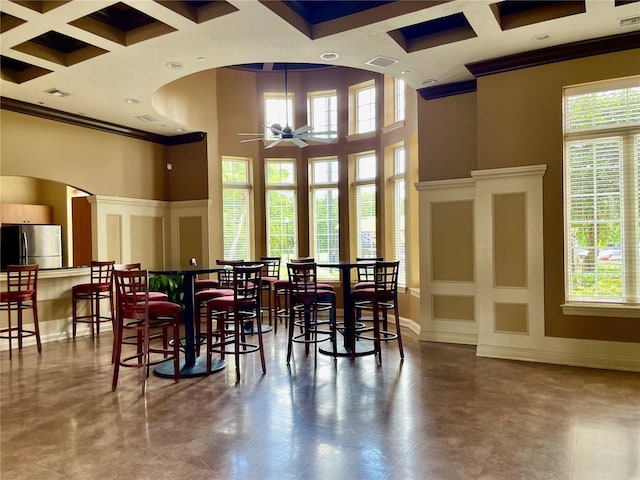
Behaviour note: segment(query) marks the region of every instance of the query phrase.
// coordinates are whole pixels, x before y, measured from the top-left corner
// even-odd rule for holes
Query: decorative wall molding
[[[0,97],[0,108],[14,112],[38,117],[82,127],[98,130],[108,133],[125,136],[141,140],[168,146],[177,145],[202,141],[206,138],[206,132],[194,132],[181,135],[169,136],[160,135],[100,120],[66,112],[5,97]]]

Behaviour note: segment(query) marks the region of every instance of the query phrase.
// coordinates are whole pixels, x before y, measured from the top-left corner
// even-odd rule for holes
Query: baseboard
[[[446,332],[424,331],[420,331],[420,341],[425,341],[460,344],[471,345],[477,345],[478,341],[478,337],[477,334],[473,334],[457,332]]]
[[[516,347],[485,345],[477,345],[477,356],[544,363],[594,368],[640,372],[640,346],[636,344],[625,344],[621,342],[596,342],[602,344],[616,344],[608,352],[592,353],[595,349],[590,345],[593,341],[570,339],[561,339],[563,350],[542,350]]]
[[[42,344],[68,339],[72,337],[72,332],[71,319],[64,319],[52,320],[45,322],[40,322],[40,336]],[[81,337],[91,335],[91,330],[88,324],[79,324],[77,327],[76,337]],[[23,348],[27,347],[36,346],[36,340],[34,336],[24,338],[23,343]],[[5,351],[9,350],[9,344],[8,340],[4,339],[0,342],[0,351]],[[111,327],[105,323],[105,333],[111,334]],[[33,330],[33,324],[24,324],[25,330]],[[12,340],[13,349],[17,349],[17,339]]]

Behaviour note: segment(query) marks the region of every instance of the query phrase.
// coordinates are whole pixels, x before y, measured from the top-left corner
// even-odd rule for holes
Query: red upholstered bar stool
[[[275,285],[280,276],[280,269],[281,257],[271,257],[261,256],[259,262],[263,264],[262,279],[262,288],[261,292],[263,295],[262,300],[266,294],[266,302],[261,302],[262,308],[263,310],[267,309],[269,325],[273,325],[273,319],[275,300]]]
[[[18,343],[18,349],[22,350],[24,337],[36,336],[37,350],[40,354],[42,350],[39,328],[37,304],[37,287],[38,265],[8,265],[6,269],[7,277],[7,290],[0,293],[0,311],[7,311],[7,327],[0,329],[0,338],[9,339],[9,355],[12,359],[12,343],[15,332]],[[33,330],[24,329],[23,318],[23,311],[31,308],[33,315]],[[17,325],[12,325],[12,313],[17,313]]]
[[[100,330],[100,323],[107,322],[113,323],[114,302],[113,301],[113,274],[115,261],[92,261],[91,266],[90,283],[76,285],[72,287],[72,319],[73,337],[76,337],[77,323],[87,323],[91,325],[91,331],[93,337],[95,326],[95,334],[99,336]],[[89,315],[78,315],[78,303],[85,301],[89,303]],[[101,300],[108,300],[110,305],[109,315],[101,315]]]
[[[129,263],[125,264],[114,264],[114,271],[122,271],[141,270],[141,263]],[[148,294],[149,301],[169,301],[167,293],[153,291],[149,291]],[[115,358],[116,346],[119,341],[117,337],[118,333],[118,329],[114,327],[114,340],[112,352],[112,363],[115,363]],[[167,328],[164,328],[163,335],[168,339],[168,333]],[[115,315],[118,316],[118,309],[116,306]],[[115,282],[114,282],[114,289],[116,289]],[[115,317],[113,321],[118,321]],[[141,296],[140,301],[144,300]]]
[[[181,309],[178,304],[164,301],[149,301],[148,290],[148,270],[137,270],[121,271],[115,271],[117,312],[116,319],[116,346],[112,390],[117,388],[120,367],[140,368],[142,377],[142,393],[146,393],[146,386],[150,366],[171,360],[174,365],[174,381],[179,382],[179,329],[181,318]],[[165,333],[168,329],[172,331],[173,342],[170,342]],[[133,351],[123,354],[123,346]]]
[[[398,307],[397,284],[398,279],[399,261],[392,262],[375,262],[374,288],[362,288],[351,292],[355,310],[372,310],[372,326],[357,326],[355,332],[356,339],[373,340],[378,365],[382,364],[381,342],[386,342],[397,339],[401,358],[404,358]],[[395,318],[395,332],[390,332],[385,327],[381,328],[381,323],[386,326],[388,311],[393,311]],[[366,321],[362,317],[361,322]],[[355,347],[351,350],[355,353]]]
[[[293,343],[301,343],[305,345],[305,354],[309,355],[310,345],[314,345],[314,350],[319,342],[332,341],[334,360],[337,356],[336,331],[336,297],[335,292],[327,290],[319,290],[317,280],[317,268],[316,263],[287,263],[289,282],[289,319],[287,357],[287,364],[290,363]],[[328,320],[324,320],[319,316],[324,312],[328,312]],[[295,333],[296,326],[300,328],[299,332]]]
[[[373,288],[375,284],[375,280],[374,276],[375,272],[375,266],[373,262],[384,261],[383,257],[366,258],[358,257],[355,262],[372,262],[365,264],[356,266],[357,276],[357,281],[354,286],[355,289],[366,288]]]
[[[141,263],[129,263],[125,264],[114,264],[114,271],[120,271],[141,270]],[[149,291],[149,301],[169,301],[168,295],[163,292],[153,291]]]
[[[205,278],[207,279],[195,279],[195,291],[218,288],[220,287],[225,288],[219,284],[219,279]],[[244,264],[244,260],[223,260],[219,259],[215,261],[217,266],[227,266],[231,267],[235,265],[240,265]]]
[[[219,353],[223,359],[226,354],[233,354],[235,358],[236,374],[236,383],[241,380],[239,355],[248,353],[259,352],[263,375],[266,371],[262,332],[261,328],[254,329],[254,322],[259,323],[260,319],[261,275],[263,266],[260,264],[248,266],[237,266],[233,268],[233,282],[234,288],[233,295],[215,298],[207,302],[207,317],[206,337],[207,353],[206,370],[207,374],[211,374],[211,353]],[[249,343],[246,335],[253,335],[253,331],[257,331],[258,343]],[[232,330],[227,329],[227,325],[232,325]]]

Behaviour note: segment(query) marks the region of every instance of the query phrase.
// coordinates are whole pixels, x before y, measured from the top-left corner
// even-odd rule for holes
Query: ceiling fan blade
[[[293,133],[294,134],[301,134],[306,133],[311,131],[312,129],[309,125],[305,125],[294,130]]]
[[[264,136],[264,133],[239,133],[236,135],[245,136]]]
[[[333,143],[336,139],[320,137],[310,136],[305,136],[304,138],[305,140],[309,140],[314,142],[325,143]]]
[[[254,139],[249,139],[241,140],[240,143],[243,143],[255,141],[261,141],[265,139],[261,138],[252,138]]]
[[[308,144],[299,138],[295,138],[295,136],[292,140],[292,142],[296,145],[301,148],[307,147],[308,145]]]
[[[282,140],[280,139],[278,139],[266,146],[265,145],[265,149],[268,148],[272,148],[279,144]]]

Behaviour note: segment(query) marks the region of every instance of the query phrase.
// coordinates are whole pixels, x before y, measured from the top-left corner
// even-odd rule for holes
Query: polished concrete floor
[[[182,380],[178,383],[151,375],[147,396],[141,396],[139,378],[134,370],[123,370],[117,392],[111,392],[111,337],[104,333],[96,343],[89,338],[45,344],[41,357],[32,346],[9,361],[7,351],[1,353],[1,478],[5,480],[108,479],[403,479],[447,479],[517,480],[554,479],[615,480],[640,479],[640,378],[639,374],[476,358],[473,347],[419,342],[411,332],[405,331],[406,360],[400,362],[396,343],[384,346],[384,365],[377,368],[372,357],[333,360],[323,355],[306,357],[298,344],[290,368],[285,363],[286,345],[284,332],[266,334],[267,372],[263,377],[257,354],[241,357],[242,381],[236,385],[233,364],[213,376]]]

